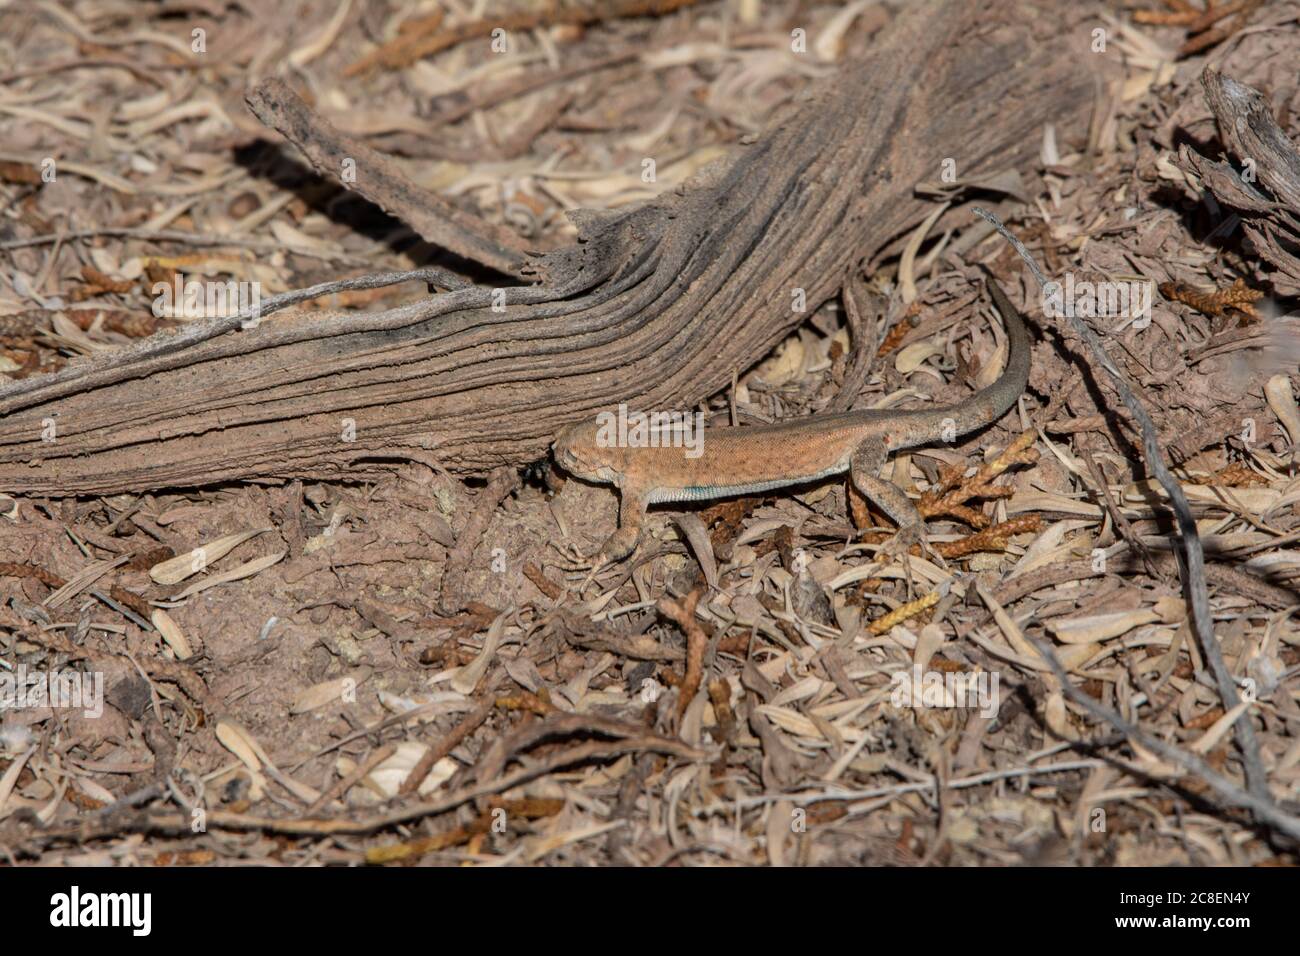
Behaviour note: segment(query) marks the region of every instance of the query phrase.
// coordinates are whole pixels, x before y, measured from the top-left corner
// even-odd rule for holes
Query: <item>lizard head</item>
[[[562,432],[553,445],[555,460],[564,470],[577,477],[590,481],[617,484],[620,476],[618,457],[622,450],[616,447],[604,447],[598,442],[599,424],[594,421],[585,421],[569,427]]]

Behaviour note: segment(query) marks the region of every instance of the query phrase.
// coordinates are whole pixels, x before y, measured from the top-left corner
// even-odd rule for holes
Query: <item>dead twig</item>
[[[1131,723],[1081,690],[1072,683],[1051,646],[1037,636],[1027,635],[1058,679],[1063,692],[1070,700],[1095,718],[1108,724],[1131,741],[1203,780],[1229,806],[1249,810],[1259,821],[1296,841],[1300,841],[1300,818],[1282,811],[1267,792],[1263,797],[1244,790],[1220,774],[1198,755],[1168,743]]]
[[[447,812],[478,798],[503,792],[571,765],[645,751],[662,753],[689,760],[707,759],[707,753],[658,735],[640,734],[611,741],[591,741],[553,753],[511,773],[469,786],[442,797],[371,817],[309,818],[279,818],[249,815],[226,810],[210,810],[206,816],[209,829],[264,832],[306,836],[361,835]],[[133,833],[164,833],[182,835],[192,832],[190,814],[131,810],[118,802],[78,823],[39,829],[0,824],[0,843],[18,848],[39,847],[62,841],[81,843]],[[156,796],[155,790],[145,796]]]
[[[484,699],[457,724],[437,746],[427,749],[399,787],[399,796],[416,792],[434,766],[445,757],[487,720],[496,704],[496,700],[490,688],[485,693]]]
[[[515,277],[524,275],[526,254],[518,238],[505,229],[485,221],[416,186],[387,159],[360,142],[344,134],[313,111],[282,80],[272,78],[247,93],[247,103],[262,122],[281,133],[298,147],[318,172],[339,182],[410,225],[420,236],[467,259]]]
[[[595,714],[556,712],[543,719],[527,724],[496,744],[480,764],[477,779],[487,782],[500,777],[507,764],[518,754],[545,740],[582,734],[597,734],[616,739],[603,753],[654,752],[678,757],[685,760],[706,760],[707,754],[678,740],[648,732],[643,727]]]
[[[467,842],[472,838],[490,832],[499,811],[505,811],[506,817],[516,816],[525,819],[538,819],[558,814],[564,808],[565,800],[558,798],[525,798],[517,800],[494,799],[473,821],[441,834],[367,849],[365,856],[368,864],[392,863],[419,857]]]
[[[1166,466],[1155,427],[1144,407],[1089,327],[1071,311],[1068,315],[1071,325],[1087,346],[1097,363],[1105,370],[1122,401],[1139,425],[1148,466],[1168,495],[1174,511],[1186,562],[1183,571],[1184,590],[1191,608],[1192,619],[1197,636],[1216,681],[1225,710],[1232,710],[1239,702],[1236,685],[1224,662],[1221,648],[1214,635],[1205,578],[1204,552],[1191,510],[1181,486]],[[1253,726],[1248,713],[1243,712],[1236,722],[1236,734],[1246,772],[1247,782],[1253,804],[1273,805]],[[994,226],[1026,262],[1041,289],[1047,282],[1029,251],[992,213],[977,207],[973,211]]]
[[[696,587],[680,603],[668,596],[661,597],[656,606],[660,613],[677,624],[687,638],[687,646],[685,675],[679,688],[677,710],[679,718],[683,715],[699,689],[703,679],[703,662],[710,636],[695,616],[696,608],[703,592],[702,588]]]
[[[338,780],[306,808],[304,815],[309,816],[318,813],[336,799],[362,780],[381,763],[396,753],[396,745],[388,744],[376,749],[350,773]]]
[[[442,581],[440,607],[444,613],[451,613],[463,607],[465,582],[469,563],[485,532],[493,514],[503,501],[519,487],[521,480],[519,473],[513,469],[502,468],[494,472],[488,483],[475,500],[472,514],[458,535],[455,547],[448,553]]]

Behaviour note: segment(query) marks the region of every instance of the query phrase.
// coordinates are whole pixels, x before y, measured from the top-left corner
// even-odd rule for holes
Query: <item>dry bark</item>
[[[247,97],[250,108],[263,123],[281,132],[298,146],[317,171],[340,180],[345,163],[351,162],[360,176],[341,180],[342,184],[407,224],[423,238],[454,253],[516,277],[524,276],[525,254],[520,239],[505,228],[477,219],[415,185],[379,154],[362,143],[340,133],[332,125],[314,113],[279,79],[273,79],[252,90]]]
[[[806,316],[791,310],[793,289],[804,289],[809,311],[835,294],[859,261],[878,262],[932,207],[912,194],[916,182],[933,179],[949,156],[964,180],[1027,164],[1036,155],[1044,123],[1053,122],[1063,136],[1084,128],[1100,58],[1087,53],[1086,7],[937,0],[906,6],[867,54],[804,97],[764,135],[679,189],[633,210],[576,215],[580,241],[528,261],[540,284],[505,289],[505,311],[493,312],[493,289],[464,287],[379,314],[340,313],[267,321],[253,330],[214,321],[0,388],[0,489],[36,494],[111,493],[252,479],[375,479],[393,459],[431,460],[463,474],[539,459],[562,425],[623,400],[642,408],[689,408],[757,360]],[[43,422],[56,420],[56,440],[42,441]],[[355,420],[355,441],[343,440],[348,420]]]
[[[1206,100],[1214,114],[1223,145],[1240,161],[1242,168],[1201,155],[1184,144],[1180,151],[1180,166],[1196,174],[1220,202],[1240,214],[1244,230],[1261,257],[1278,269],[1270,277],[1276,291],[1283,295],[1300,295],[1300,152],[1274,118],[1269,102],[1260,92],[1227,76],[1207,68],[1202,77]]]

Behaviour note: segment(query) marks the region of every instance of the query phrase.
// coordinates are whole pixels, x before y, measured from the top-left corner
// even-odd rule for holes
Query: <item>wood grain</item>
[[[1088,5],[933,0],[905,6],[862,59],[851,62],[788,110],[764,135],[678,189],[634,210],[576,215],[581,240],[531,261],[539,284],[506,288],[504,311],[493,311],[493,289],[462,288],[384,312],[272,317],[251,331],[210,323],[0,388],[0,488],[10,492],[56,495],[123,492],[244,480],[307,478],[373,480],[399,459],[434,461],[453,471],[478,474],[539,459],[561,426],[623,400],[639,408],[688,408],[723,387],[808,316],[792,311],[792,290],[805,289],[808,312],[837,293],[852,267],[880,260],[933,206],[913,196],[914,183],[937,178],[944,158],[953,158],[962,179],[1032,164],[1048,121],[1064,139],[1083,134],[1101,59],[1086,52]],[[57,421],[55,441],[40,440],[47,420]]]

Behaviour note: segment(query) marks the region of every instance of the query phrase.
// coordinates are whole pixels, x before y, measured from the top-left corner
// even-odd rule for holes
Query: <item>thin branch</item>
[[[1140,427],[1144,452],[1150,469],[1167,493],[1174,511],[1186,559],[1181,567],[1185,594],[1190,605],[1194,627],[1216,681],[1226,712],[1239,704],[1236,685],[1224,662],[1221,649],[1214,636],[1206,584],[1203,548],[1188,502],[1179,483],[1166,467],[1155,427],[1147,412],[1090,328],[1077,316],[1067,312],[1071,325],[1088,347],[1097,362],[1109,375],[1121,399]],[[1236,722],[1235,730],[1253,803],[1269,807],[1276,813],[1249,713],[1244,711]],[[994,226],[1019,254],[1029,267],[1040,287],[1045,287],[1048,281],[1027,249],[991,212],[975,206],[973,211]]]
[[[261,122],[281,133],[301,151],[318,173],[328,176],[406,223],[423,238],[458,255],[511,276],[522,277],[526,270],[526,252],[519,237],[506,229],[460,209],[411,182],[390,161],[362,143],[346,135],[318,115],[280,79],[271,78],[246,93],[246,102]]]
[[[1250,810],[1257,820],[1300,842],[1300,819],[1278,808],[1267,789],[1263,797],[1241,789],[1229,779],[1222,776],[1197,755],[1159,739],[1126,720],[1085,693],[1068,680],[1068,675],[1050,646],[1041,639],[1026,634],[1056,675],[1066,696],[1078,706],[1146,749],[1196,775],[1229,805]]]

